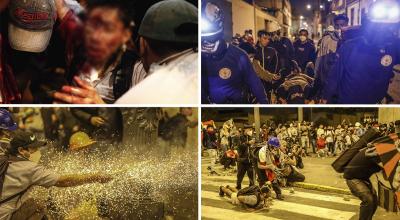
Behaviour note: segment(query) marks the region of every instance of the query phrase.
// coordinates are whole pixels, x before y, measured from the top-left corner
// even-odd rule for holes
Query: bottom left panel
[[[0,108],[0,219],[198,219],[198,214],[198,143],[198,108]]]

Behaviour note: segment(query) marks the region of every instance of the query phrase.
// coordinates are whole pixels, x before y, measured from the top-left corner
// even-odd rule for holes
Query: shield
[[[390,183],[392,187],[396,184],[394,181],[397,169],[399,165],[400,157],[400,133],[395,133],[379,138],[372,142],[373,147],[374,147],[377,154],[382,167],[384,176]],[[400,192],[395,192],[396,196],[397,204],[400,208]]]

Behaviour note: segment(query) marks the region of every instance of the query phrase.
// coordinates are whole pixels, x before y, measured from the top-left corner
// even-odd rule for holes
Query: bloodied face
[[[89,11],[87,19],[85,23],[85,45],[89,62],[95,65],[98,64],[103,64],[108,61],[108,59],[130,39],[131,35],[129,28],[125,26],[119,16],[120,11],[116,8],[106,7],[96,7]]]

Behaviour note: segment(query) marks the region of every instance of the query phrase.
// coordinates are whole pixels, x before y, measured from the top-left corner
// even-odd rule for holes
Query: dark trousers
[[[286,176],[287,182],[304,182],[305,178],[305,176],[294,169],[292,169],[292,171],[287,177]]]
[[[349,180],[345,180],[352,194],[357,197],[361,200],[359,218],[359,220],[372,220],[378,205],[378,199],[375,191],[374,190],[370,181],[363,180],[357,179],[353,179]]]
[[[246,173],[248,177],[250,182],[249,186],[255,185],[254,184],[254,179],[253,169],[251,163],[239,162],[238,161],[237,179],[237,183],[236,187],[237,189],[241,189],[241,184]]]
[[[266,170],[261,169],[257,169],[257,170],[259,185],[261,188],[268,180],[265,171]],[[271,184],[273,189],[277,196],[278,195],[282,194],[282,193],[277,179],[275,178],[272,182]]]

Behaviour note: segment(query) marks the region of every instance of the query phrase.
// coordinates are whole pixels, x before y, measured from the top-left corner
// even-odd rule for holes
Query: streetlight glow
[[[300,16],[301,21],[303,19],[305,18],[302,16]]]
[[[311,5],[309,4],[307,4],[307,9],[311,9]]]

